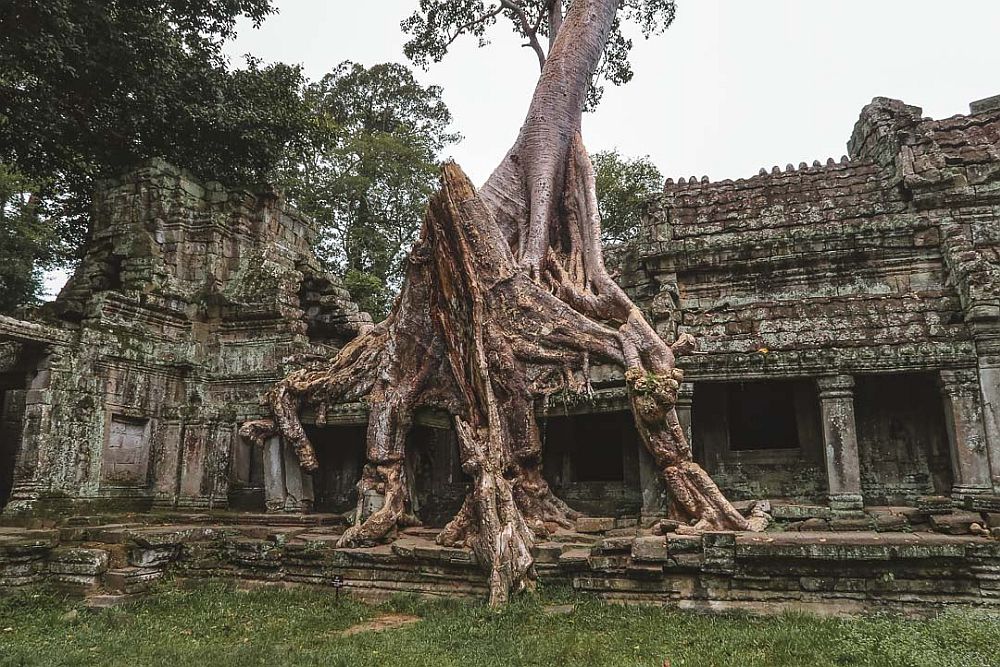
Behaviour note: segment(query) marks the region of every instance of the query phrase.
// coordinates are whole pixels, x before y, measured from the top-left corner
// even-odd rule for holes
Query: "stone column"
[[[953,471],[953,497],[957,499],[991,493],[992,486],[986,433],[983,418],[983,410],[980,392],[980,380],[975,369],[939,371],[939,379],[943,398]]]
[[[281,440],[279,436],[271,436],[265,443],[263,455],[265,498],[265,507],[268,512],[279,512],[284,510],[286,497],[284,471],[284,465]]]
[[[312,512],[314,498],[313,491],[313,479],[311,473],[303,471],[299,463],[298,456],[292,447],[283,446],[284,470],[285,498],[284,509],[288,512]]]
[[[683,429],[685,437],[688,443],[693,447],[692,430],[692,412],[694,387],[692,382],[682,382],[678,392],[677,400],[675,407],[679,422]]]
[[[1000,494],[1000,332],[991,329],[988,336],[984,334],[977,338],[977,346],[980,390],[983,407],[983,417],[990,467],[990,474],[994,493]]]
[[[856,428],[853,400],[854,390],[854,378],[849,375],[836,375],[817,378],[822,421],[824,448],[830,507],[837,512],[855,512],[863,509]]]

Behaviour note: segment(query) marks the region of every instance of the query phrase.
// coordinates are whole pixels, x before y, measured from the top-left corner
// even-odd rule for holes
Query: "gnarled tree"
[[[691,350],[695,341],[685,334],[671,346],[661,339],[604,267],[593,169],[580,137],[581,115],[591,83],[620,10],[630,3],[619,0],[572,0],[563,16],[560,2],[548,2],[550,49],[540,53],[541,74],[519,137],[487,183],[477,191],[455,163],[443,166],[440,191],[430,200],[419,239],[410,256],[402,292],[387,319],[347,345],[325,368],[299,370],[276,384],[266,397],[275,418],[245,425],[244,433],[258,439],[276,432],[296,450],[303,469],[316,470],[316,457],[298,418],[301,408],[362,399],[368,403],[367,460],[359,486],[361,498],[371,489],[384,496],[384,505],[362,521],[359,500],[358,522],[343,534],[342,544],[374,542],[413,520],[404,463],[406,438],[418,408],[446,411],[452,418],[470,488],[461,510],[437,537],[440,544],[472,546],[489,576],[491,605],[503,603],[511,592],[533,585],[532,540],[570,522],[578,515],[553,494],[541,475],[542,448],[534,413],[535,399],[558,390],[588,392],[589,363],[598,360],[623,366],[638,432],[660,470],[670,494],[672,516],[699,529],[751,529],[751,524],[731,505],[693,459],[673,406],[683,373],[675,367],[675,356]],[[503,0],[500,7],[518,18],[518,1]]]

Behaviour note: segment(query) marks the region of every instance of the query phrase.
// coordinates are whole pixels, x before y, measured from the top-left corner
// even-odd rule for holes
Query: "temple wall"
[[[40,324],[11,321],[0,338],[26,340],[38,358],[18,357],[24,376],[7,382],[24,393],[24,407],[7,514],[105,510],[147,510],[154,507],[225,508],[232,493],[242,502],[264,509],[259,448],[247,448],[235,431],[244,420],[265,416],[258,398],[285,373],[295,355],[329,354],[371,323],[336,280],[322,271],[309,246],[317,233],[312,222],[284,204],[277,194],[228,189],[153,159],[122,178],[103,183],[95,195],[92,238],[86,256],[55,302],[42,311]]]
[[[763,170],[756,178],[710,182],[707,178],[668,180],[663,193],[651,200],[644,238],[626,252],[622,280],[666,340],[686,331],[699,339],[700,353],[679,361],[693,387],[694,447],[723,489],[737,497],[781,496],[807,499],[825,495],[844,510],[859,509],[862,503],[910,502],[919,496],[949,494],[958,500],[997,496],[1000,463],[997,360],[1000,301],[1000,101],[977,102],[974,113],[942,120],[922,119],[920,109],[878,97],[861,114],[844,159]],[[735,452],[730,442],[755,425],[730,425],[733,401],[778,431],[793,412],[800,432],[798,447],[787,447],[788,437]],[[794,397],[767,407],[758,397],[789,380],[800,383]],[[757,382],[755,391],[742,396],[735,388]],[[813,412],[820,414],[820,430],[807,422]]]

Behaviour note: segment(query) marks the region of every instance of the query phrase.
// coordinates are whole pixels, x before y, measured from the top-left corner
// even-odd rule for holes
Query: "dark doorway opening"
[[[367,423],[318,426],[306,426],[305,430],[314,447],[320,468],[313,474],[314,506],[315,510],[321,512],[341,513],[354,509],[357,503],[357,484],[360,479],[365,458]]]
[[[809,502],[818,501],[826,495],[826,484],[819,405],[815,383],[811,378],[742,382],[696,382],[692,407],[692,444],[695,457],[706,469],[726,495],[732,499],[786,498]]]
[[[0,391],[0,511],[4,508],[9,500],[13,485],[13,474],[16,457],[16,444],[12,434],[9,429],[7,399],[10,392]]]
[[[641,507],[642,497],[639,481],[639,450],[641,443],[630,411],[548,416],[539,422],[544,446],[543,469],[547,480],[557,494],[578,510],[592,515],[609,516],[637,513]]]
[[[457,514],[463,503],[469,488],[470,479],[461,468],[460,450],[455,432],[451,427],[414,424],[408,435],[406,464],[411,486],[413,510],[427,526],[442,527]]]
[[[12,342],[0,342],[0,511],[6,506],[9,501],[15,482],[15,470],[22,443],[24,425],[25,403],[28,388],[46,386],[48,378],[48,372],[37,367],[42,359],[41,353],[33,347]]]
[[[934,375],[916,373],[857,377],[854,398],[863,493],[870,504],[893,504],[910,502],[920,495],[948,495],[952,486],[952,470],[943,404]]]

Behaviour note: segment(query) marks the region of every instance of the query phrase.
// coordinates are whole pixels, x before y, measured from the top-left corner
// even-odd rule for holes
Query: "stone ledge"
[[[613,601],[665,604],[681,608],[736,609],[771,612],[794,608],[814,610],[935,609],[947,604],[1000,608],[1000,542],[980,537],[928,533],[824,532],[753,533],[714,532],[698,536],[676,535],[657,536],[637,533],[604,538],[565,531],[534,547],[541,580],[570,583],[574,588]],[[339,528],[187,525],[128,527],[94,526],[85,536],[105,538],[109,541],[59,542],[59,532],[4,529],[0,536],[0,589],[28,587],[48,582],[76,592],[135,595],[145,592],[166,572],[187,581],[216,577],[248,583],[333,587],[339,579],[349,594],[378,601],[400,592],[431,596],[484,596],[486,580],[472,550],[437,546],[429,529],[408,531],[393,543],[360,548],[337,548]]]

